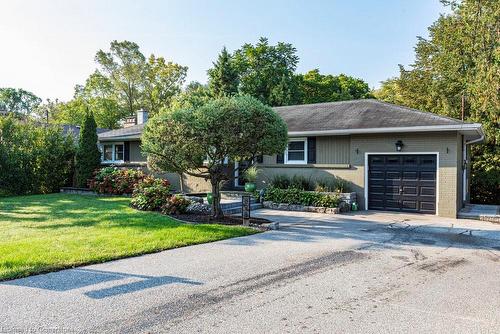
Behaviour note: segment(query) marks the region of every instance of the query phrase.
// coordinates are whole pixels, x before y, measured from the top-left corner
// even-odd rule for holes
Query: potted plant
[[[211,193],[207,193],[207,201],[209,205],[210,203],[210,206],[213,202],[213,194]]]
[[[256,188],[256,186],[255,182],[259,171],[258,170],[255,166],[252,166],[245,171],[244,176],[245,181],[246,179],[245,187],[245,191],[248,192],[254,192]]]

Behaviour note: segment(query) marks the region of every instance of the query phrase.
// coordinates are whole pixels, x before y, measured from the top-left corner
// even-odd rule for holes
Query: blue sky
[[[0,87],[22,87],[44,98],[67,100],[72,97],[74,85],[83,82],[96,67],[94,56],[98,49],[108,49],[111,40],[130,40],[138,43],[146,56],[152,53],[189,67],[188,80],[206,81],[206,72],[224,44],[231,52],[246,42],[255,43],[260,36],[267,36],[272,44],[281,41],[292,43],[297,49],[300,60],[298,71],[305,72],[318,67],[322,73],[353,75],[366,80],[371,87],[379,87],[379,82],[398,73],[397,64],[410,64],[413,60],[413,49],[417,36],[427,36],[427,27],[445,10],[438,0],[374,0],[246,1],[196,1],[192,0],[174,1],[37,0],[27,1],[0,0]]]

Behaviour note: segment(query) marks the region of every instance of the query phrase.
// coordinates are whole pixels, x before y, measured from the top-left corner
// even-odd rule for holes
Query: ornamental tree
[[[148,164],[153,170],[183,173],[210,181],[213,195],[212,214],[215,219],[223,216],[220,204],[220,188],[223,183],[235,179],[236,171],[232,163],[236,161],[250,161],[247,168],[251,166],[258,155],[270,155],[279,153],[285,150],[287,143],[287,126],[277,113],[253,97],[244,96],[218,98],[198,108],[188,108],[164,111],[150,119],[145,127],[142,138],[142,149],[148,156]]]
[[[97,145],[98,138],[96,130],[97,126],[93,114],[87,112],[85,120],[81,128],[78,147],[76,155],[76,177],[78,186],[86,188],[88,180],[92,177],[94,170],[100,167],[101,161],[101,154]]]

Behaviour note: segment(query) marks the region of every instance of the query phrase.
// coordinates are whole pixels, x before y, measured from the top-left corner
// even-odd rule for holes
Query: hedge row
[[[332,208],[340,206],[340,198],[338,195],[326,194],[318,192],[312,192],[294,188],[282,189],[274,187],[270,187],[266,189],[263,200],[277,203],[294,204],[309,206],[324,207]]]
[[[71,184],[74,168],[75,145],[71,136],[65,136],[60,127],[48,126],[42,126],[34,122],[17,120],[12,117],[0,118],[0,195],[16,195],[58,192],[60,187]]]

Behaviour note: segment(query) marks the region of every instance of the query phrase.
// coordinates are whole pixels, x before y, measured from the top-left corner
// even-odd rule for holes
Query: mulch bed
[[[211,224],[234,225],[243,225],[242,216],[225,216],[220,219],[212,219],[212,217],[208,215],[198,214],[177,214],[175,215],[168,215],[173,218],[184,221],[189,222],[201,224]],[[255,226],[257,227],[263,224],[270,223],[272,222],[264,218],[259,218],[251,217],[250,220],[250,226]]]

